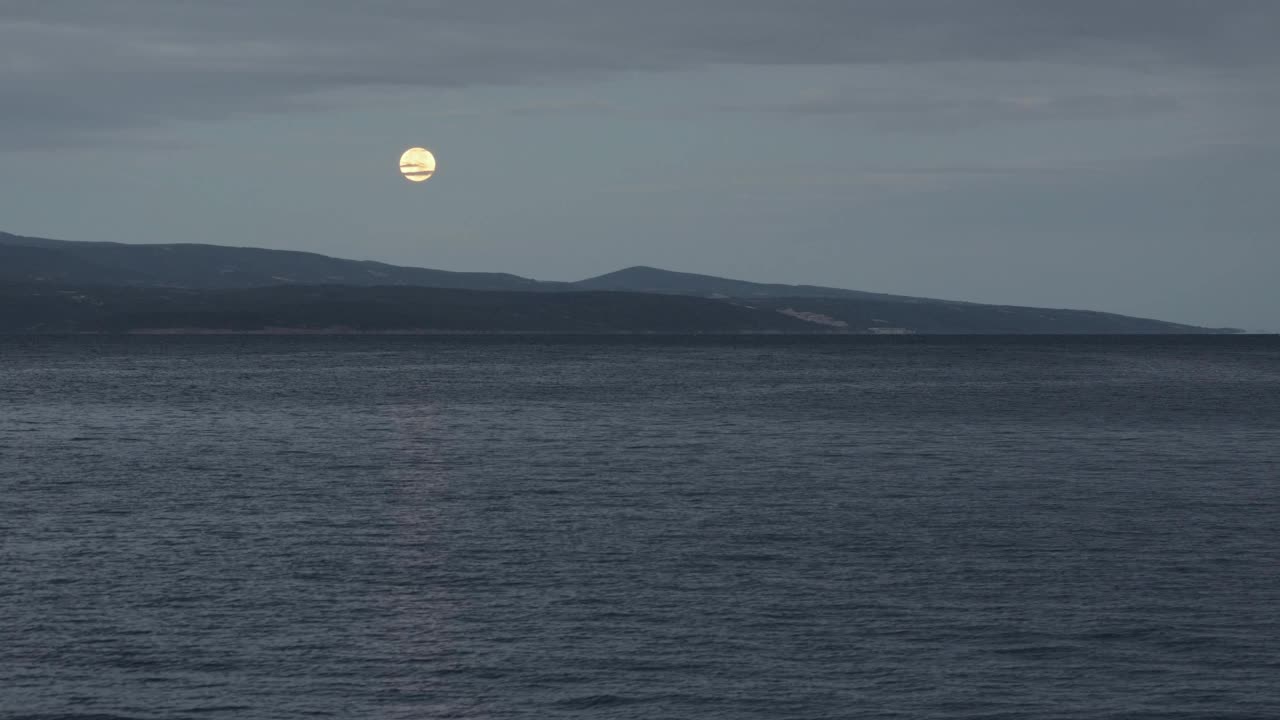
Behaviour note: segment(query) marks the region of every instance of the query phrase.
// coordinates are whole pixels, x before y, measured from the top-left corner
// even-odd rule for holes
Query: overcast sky
[[[1280,330],[1280,2],[1273,0],[579,0],[3,0],[0,11],[0,231],[67,239],[255,245],[457,270],[505,271],[543,279],[577,279],[639,264],[765,281],[808,283],[986,302],[1100,309],[1205,324]],[[414,144],[434,149],[440,168],[432,181],[414,186],[398,176],[398,154]]]

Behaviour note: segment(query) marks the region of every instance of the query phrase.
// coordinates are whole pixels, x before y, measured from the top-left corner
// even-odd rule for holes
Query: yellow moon
[[[436,160],[434,156],[429,150],[419,147],[414,147],[404,152],[400,160],[400,170],[404,177],[410,181],[416,183],[424,182],[432,177],[436,169]]]

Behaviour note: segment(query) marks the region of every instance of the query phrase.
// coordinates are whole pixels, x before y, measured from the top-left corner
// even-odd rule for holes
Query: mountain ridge
[[[579,289],[620,290],[674,294],[711,294],[742,298],[761,297],[835,297],[884,300],[902,302],[955,302],[950,301],[802,284],[763,283],[731,279],[702,274],[667,270],[650,266],[638,265],[571,283]]]
[[[59,280],[58,259],[101,269],[97,284],[109,285],[225,289],[294,284],[302,285],[341,284],[361,286],[394,285],[502,290],[534,290],[556,285],[505,273],[460,272],[392,265],[375,261],[343,259],[312,252],[238,246],[180,243],[150,244],[57,240],[0,233],[0,262],[17,252],[14,248],[38,248],[46,251],[50,264],[38,273],[54,281]],[[37,277],[17,278],[0,270],[0,279],[42,281]]]
[[[793,332],[887,334],[930,333],[1018,334],[1213,333],[1239,332],[1231,328],[1209,328],[1093,311],[980,304],[807,285],[760,283],[637,265],[575,282],[546,282],[506,273],[458,272],[337,258],[312,252],[202,244],[138,244],[56,240],[0,233],[0,283],[9,286],[4,302],[38,305],[54,319],[51,324],[23,323],[11,307],[7,332],[38,331],[38,327],[89,328],[96,323],[125,328],[128,321],[80,311],[55,297],[61,291],[136,318],[144,317],[138,303],[157,303],[173,322],[194,303],[207,321],[227,325],[229,316],[214,311],[218,303],[268,327],[277,315],[311,327],[327,325],[320,313],[295,310],[309,297],[307,288],[330,288],[323,307],[349,319],[363,313],[360,324],[388,330],[376,314],[388,313],[409,323],[403,330],[454,325],[413,306],[422,302],[452,304],[460,315],[471,318],[477,331],[492,331],[508,311],[519,313],[519,304],[560,312],[561,317],[541,316],[543,325],[585,331],[612,332],[591,305],[608,305],[616,315],[616,331]],[[396,287],[498,293],[511,307],[489,304],[464,295],[389,292]],[[667,312],[696,312],[707,322],[683,326],[659,315]],[[259,314],[244,315],[243,297],[267,303]],[[568,301],[537,299],[537,295],[571,295]],[[534,332],[539,326],[517,323],[511,326]],[[652,297],[687,298],[686,304]],[[729,315],[711,305],[735,307]],[[153,313],[145,323],[150,328],[159,318]],[[608,297],[609,292],[627,296],[621,300]],[[475,309],[487,306],[490,318]]]

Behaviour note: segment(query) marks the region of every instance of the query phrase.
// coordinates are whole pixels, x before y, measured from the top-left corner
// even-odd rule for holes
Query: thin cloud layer
[[[625,71],[679,71],[718,65],[800,65],[885,67],[977,62],[999,66],[1031,62],[1165,74],[1212,73],[1229,75],[1237,81],[1273,87],[1280,60],[1280,4],[1267,0],[1097,0],[1045,3],[1016,0],[655,0],[644,3],[606,3],[595,0],[471,0],[464,2],[293,0],[178,3],[168,0],[29,0],[0,8],[0,134],[6,147],[55,146],[104,140],[119,131],[289,107],[317,94],[381,87],[440,88],[578,81]],[[1047,100],[1037,106],[1000,105],[1001,99],[976,99],[960,113],[1160,111],[1178,104],[1177,98],[1144,93]],[[928,100],[905,98],[893,112],[925,116],[938,111]],[[833,98],[826,113],[857,109],[857,104]],[[796,111],[824,112],[819,103]]]

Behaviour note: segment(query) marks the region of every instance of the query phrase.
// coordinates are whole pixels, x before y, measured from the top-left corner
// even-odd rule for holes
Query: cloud
[[[469,0],[463,3],[416,0],[211,0],[194,4],[165,0],[10,0],[0,11],[0,136],[9,148],[91,142],[114,133],[184,121],[217,119],[238,113],[290,108],[319,95],[357,89],[400,87],[424,89],[578,81],[624,71],[678,71],[720,65],[914,66],[924,63],[1045,63],[1142,69],[1154,73],[1209,72],[1273,79],[1280,60],[1280,4],[1270,0],[1081,0],[1049,3],[1009,0],[652,0],[642,3],[611,3],[598,0]],[[1044,112],[1157,111],[1171,99],[1136,95],[1050,98]],[[1005,98],[945,107],[958,115],[1036,113]],[[939,110],[927,100],[906,99],[896,109],[863,107],[859,112],[924,115]],[[847,112],[856,105],[835,97],[827,112]]]
[[[950,130],[991,125],[1013,125],[1166,113],[1178,111],[1184,103],[1176,95],[1138,92],[1110,94],[1094,93],[1067,95],[1036,93],[987,96],[947,96],[941,93],[928,96],[877,97],[854,91],[827,94],[771,106],[753,106],[748,109],[826,116],[847,116],[880,130]]]

